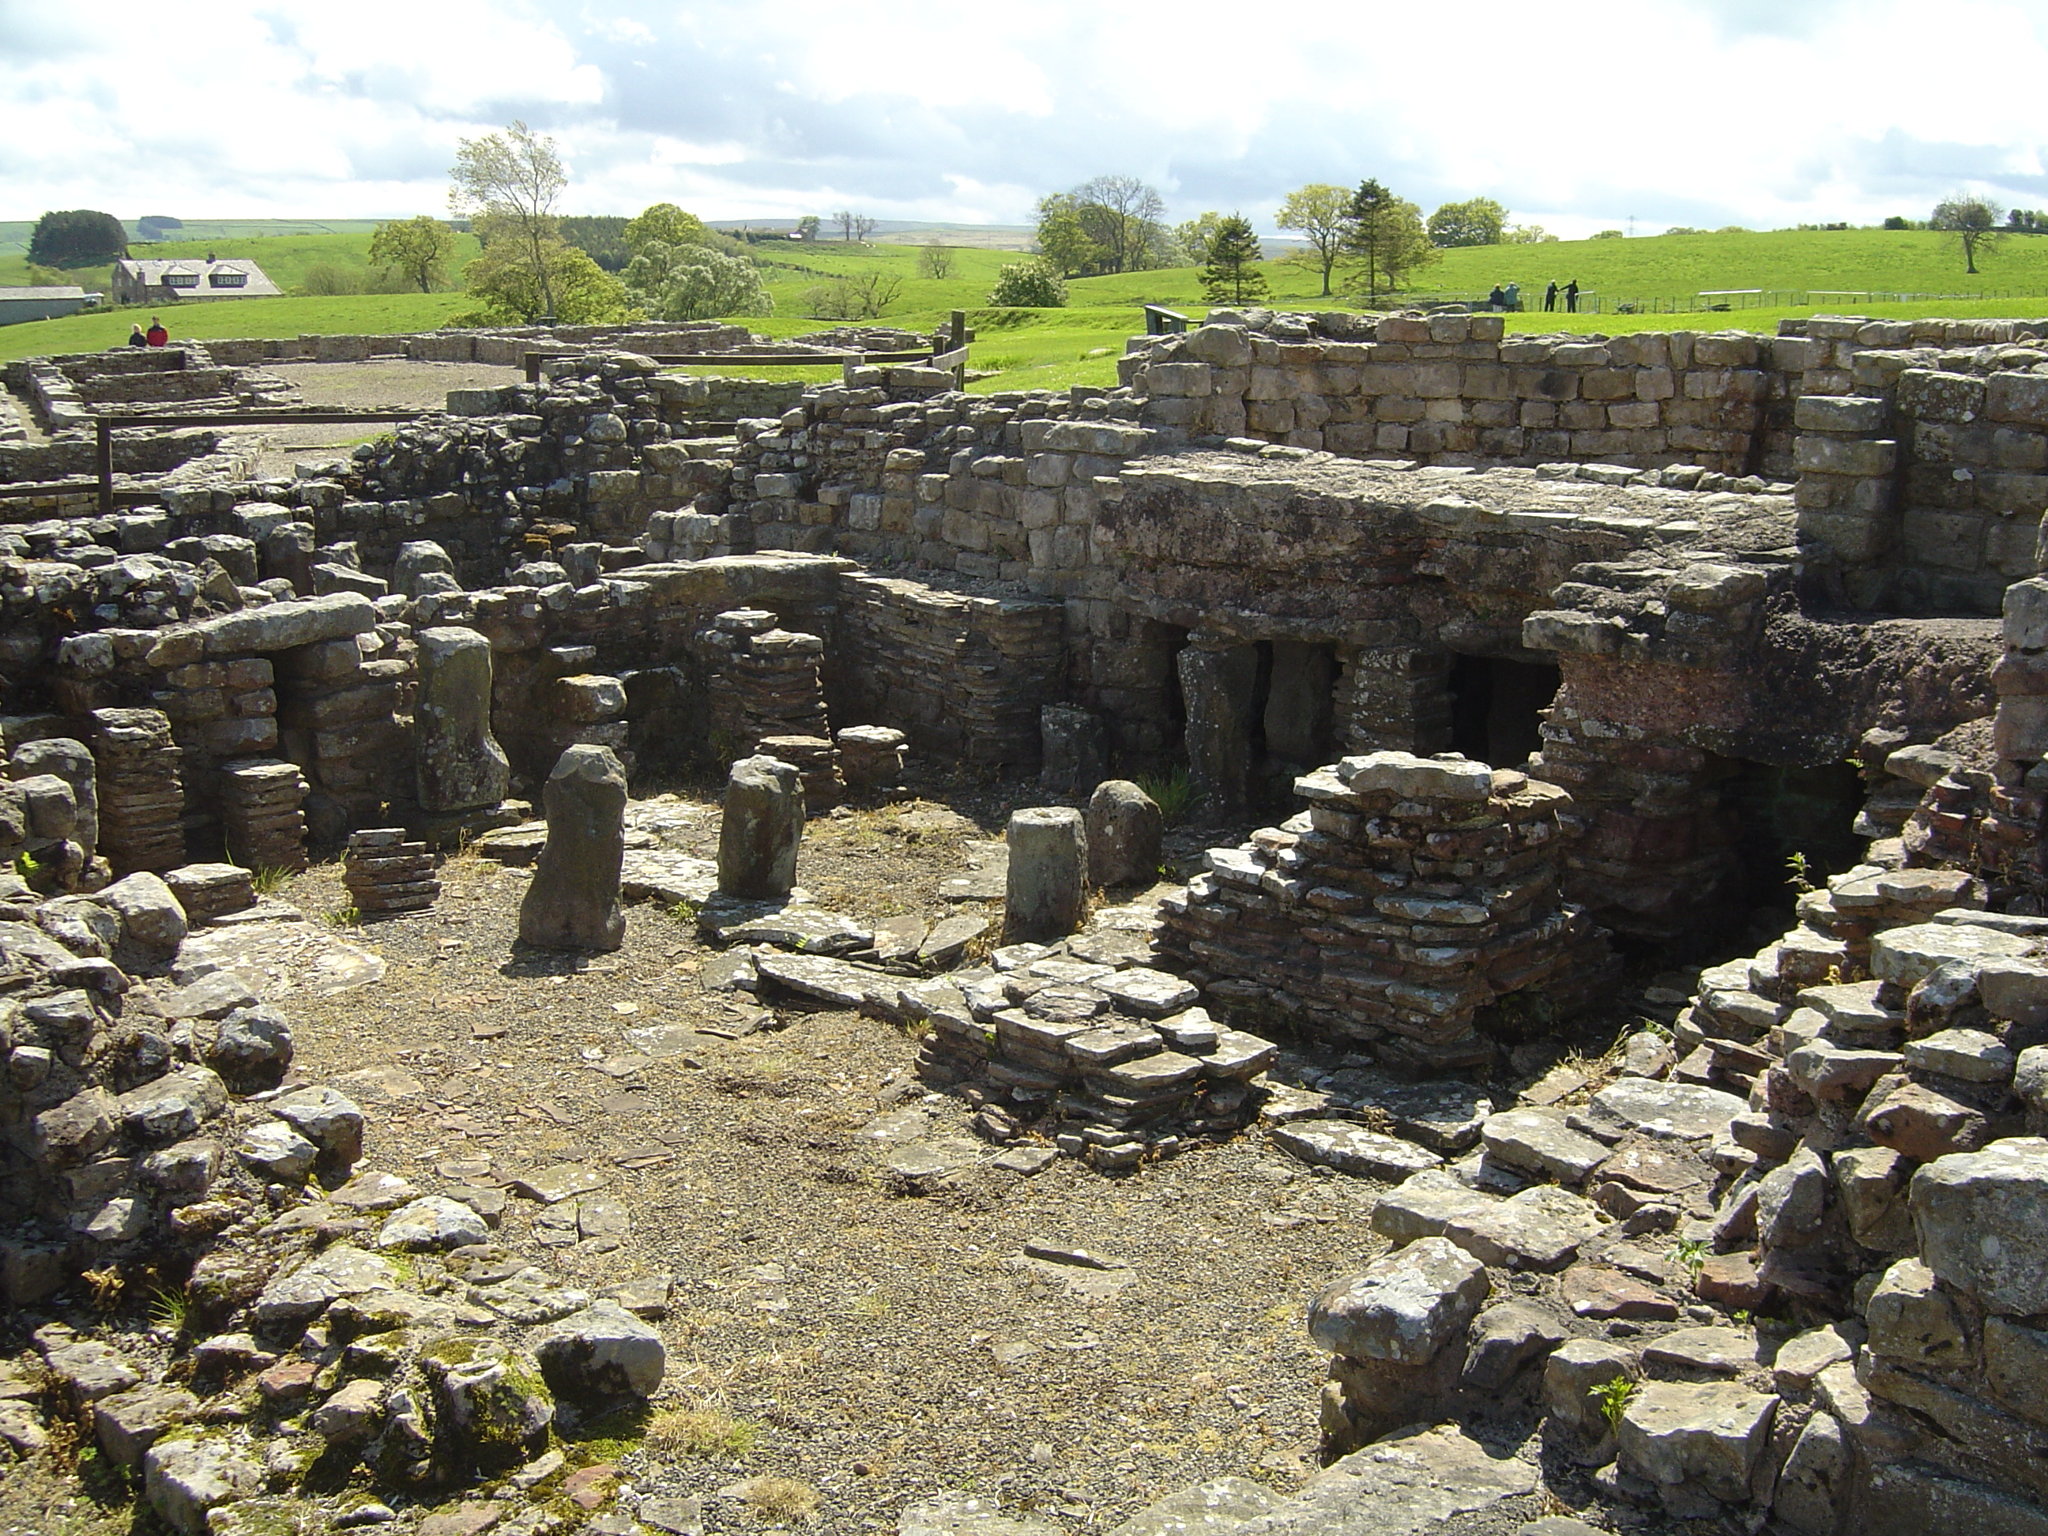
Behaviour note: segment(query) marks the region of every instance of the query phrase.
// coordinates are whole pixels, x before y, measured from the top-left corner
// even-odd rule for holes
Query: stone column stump
[[[734,763],[724,797],[719,852],[719,891],[744,900],[774,900],[788,897],[794,886],[798,853],[807,814],[802,779],[796,767],[769,756],[753,756]]]
[[[1161,863],[1164,821],[1160,806],[1135,783],[1125,780],[1109,780],[1098,785],[1089,799],[1086,831],[1090,882],[1098,887],[1152,882],[1158,875]]]
[[[624,811],[627,798],[627,775],[615,755],[604,747],[578,745],[565,750],[548,779],[543,796],[548,832],[520,913],[520,940],[540,947],[612,951],[623,943],[625,917],[619,899],[624,846]]]
[[[1052,942],[1078,930],[1084,912],[1088,851],[1087,831],[1081,811],[1069,807],[1025,808],[1010,815],[1007,836],[1009,855],[1004,929],[1006,942]]]
[[[418,631],[419,691],[415,707],[418,797],[421,808],[432,815],[497,805],[505,798],[510,774],[508,758],[492,734],[490,718],[493,670],[490,640],[476,630],[446,625]]]

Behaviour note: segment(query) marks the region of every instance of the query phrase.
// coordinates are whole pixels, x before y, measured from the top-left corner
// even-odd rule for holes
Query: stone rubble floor
[[[284,977],[298,1047],[292,1080],[337,1085],[371,1114],[368,1148],[358,1168],[473,1201],[496,1225],[493,1239],[593,1291],[638,1278],[667,1296],[668,1381],[654,1409],[707,1408],[754,1427],[755,1445],[740,1456],[638,1446],[618,1457],[630,1507],[654,1530],[695,1510],[711,1532],[770,1528],[741,1494],[747,1478],[792,1477],[817,1489],[816,1530],[896,1531],[906,1511],[955,1489],[1050,1530],[1100,1532],[1190,1484],[1228,1475],[1292,1496],[1318,1469],[1317,1397],[1329,1358],[1305,1336],[1303,1311],[1315,1290],[1388,1246],[1368,1218],[1402,1168],[1355,1177],[1296,1161],[1262,1127],[1118,1177],[1061,1158],[1019,1173],[969,1129],[970,1103],[927,1092],[911,1073],[917,1040],[886,1021],[722,989],[721,952],[698,939],[689,903],[717,846],[716,801],[687,795],[632,806],[628,875],[660,898],[631,907],[624,949],[608,957],[553,954],[516,945],[517,909],[529,870],[468,853],[445,863],[441,901],[429,912],[330,931],[382,958],[382,977],[338,992]],[[968,815],[926,801],[822,816],[808,829],[798,877],[822,908],[861,919],[1001,916],[987,892],[1012,789],[952,798]],[[1493,1536],[1568,1506],[1538,1482],[1526,1422],[1495,1426],[1526,1466],[1480,1509],[1271,1528]],[[99,1531],[125,1525],[127,1513],[19,1466],[0,1492],[0,1531]],[[274,893],[319,923],[346,906],[337,865],[316,868]],[[1172,839],[1176,867],[1235,835],[1213,830]],[[1633,1022],[1638,979],[1591,1035]],[[1488,1090],[1503,1109],[1534,1071]],[[1626,1530],[1681,1529],[1630,1514]]]

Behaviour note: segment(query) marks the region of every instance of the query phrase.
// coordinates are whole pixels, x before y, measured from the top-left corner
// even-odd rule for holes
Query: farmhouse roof
[[[79,286],[52,285],[48,286],[0,286],[0,301],[83,299],[86,295],[86,290]]]
[[[255,261],[244,259],[226,259],[211,261],[194,258],[163,259],[142,258],[120,260],[115,269],[144,284],[157,285],[170,275],[199,277],[203,287],[233,287],[240,296],[275,296],[281,292]]]

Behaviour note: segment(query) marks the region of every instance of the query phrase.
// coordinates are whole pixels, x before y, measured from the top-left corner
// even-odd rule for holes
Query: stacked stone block
[[[1171,1122],[1201,1131],[1236,1128],[1264,1097],[1253,1083],[1277,1055],[1277,1048],[1259,1036],[1221,1026],[1198,1005],[1194,987],[1164,972],[1138,966],[1120,971],[1030,943],[997,951],[997,969],[904,987],[899,1000],[911,1019],[932,1029],[920,1061],[920,1073],[934,1081],[980,1080],[999,1092],[1006,1116],[1044,1121],[1066,1151],[1111,1169],[1133,1167]]]
[[[1060,697],[1066,648],[1063,610],[1060,604],[953,591],[911,580],[860,574],[846,579],[839,643],[851,657],[889,659],[849,668],[846,687],[851,706],[871,719],[891,721],[914,734],[922,750],[980,764],[1034,764],[1039,758],[1039,709]]]
[[[902,787],[906,768],[907,738],[903,731],[881,726],[853,726],[843,728],[836,733],[834,741],[839,753],[840,765],[848,790],[856,794],[889,793]]]
[[[304,805],[309,785],[297,764],[282,760],[261,758],[240,761],[223,767],[219,780],[222,829],[228,856],[247,869],[296,873],[308,867]]]
[[[103,709],[92,712],[89,744],[95,758],[101,848],[117,876],[139,871],[161,871],[185,862],[183,754],[175,742],[169,718],[155,709]]]
[[[822,752],[808,745],[791,749],[806,758],[806,800],[813,809],[838,803],[845,793],[832,743],[821,674],[824,644],[820,637],[780,629],[774,614],[757,608],[723,612],[697,639],[705,654],[711,709],[711,735],[721,756],[733,759],[754,755],[768,738],[799,738],[824,744]],[[814,780],[820,793],[815,799],[809,789]]]
[[[802,783],[805,805],[812,811],[832,808],[844,802],[847,787],[841,769],[840,749],[834,741],[821,736],[795,735],[762,736],[754,747],[759,753],[786,763],[797,770]]]
[[[1802,551],[1831,575],[1838,597],[1864,607],[1882,593],[1883,579],[1876,569],[1892,546],[1896,531],[1896,484],[1900,458],[1899,443],[1888,435],[1891,413],[1883,399],[1804,394],[1794,408],[1800,434],[1796,448],[1798,527]]]
[[[324,640],[280,652],[276,659],[284,696],[280,716],[286,753],[305,769],[318,794],[336,807],[345,823],[370,817],[387,800],[411,798],[413,771],[409,710],[416,677],[414,664],[380,633]],[[314,829],[323,840],[334,835],[334,828],[323,826]],[[377,649],[365,653],[364,640]]]
[[[1558,877],[1569,796],[1554,786],[1462,759],[1383,752],[1352,758],[1296,781],[1308,811],[1236,848],[1209,850],[1208,871],[1163,903],[1156,943],[1164,962],[1201,985],[1208,1001],[1238,1016],[1272,1019],[1335,1042],[1367,1041],[1390,1064],[1432,1070],[1490,1063],[1496,1046],[1479,1031],[1481,1013],[1520,993],[1527,1012],[1565,1017],[1588,1000],[1609,969],[1604,936],[1559,896]]]
[[[424,842],[409,841],[403,827],[358,830],[349,836],[344,862],[344,882],[354,906],[366,916],[422,910],[432,905],[441,891],[432,854]]]
[[[181,866],[165,872],[164,879],[193,927],[213,922],[226,915],[251,908],[256,900],[252,870],[230,863],[202,863]]]

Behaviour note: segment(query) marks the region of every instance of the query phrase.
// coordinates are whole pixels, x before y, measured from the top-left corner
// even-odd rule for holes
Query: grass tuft
[[[669,1455],[687,1455],[711,1459],[740,1459],[751,1453],[759,1443],[763,1431],[757,1422],[735,1418],[718,1408],[702,1407],[667,1409],[656,1414],[645,1428],[644,1441],[649,1448]]]
[[[1195,798],[1193,787],[1186,768],[1177,766],[1163,773],[1142,775],[1134,781],[1159,807],[1166,825],[1172,826],[1181,824],[1192,810]]]
[[[744,1499],[751,1509],[764,1518],[788,1522],[811,1519],[817,1512],[821,1502],[817,1488],[797,1479],[770,1476],[751,1479],[745,1486]]]

